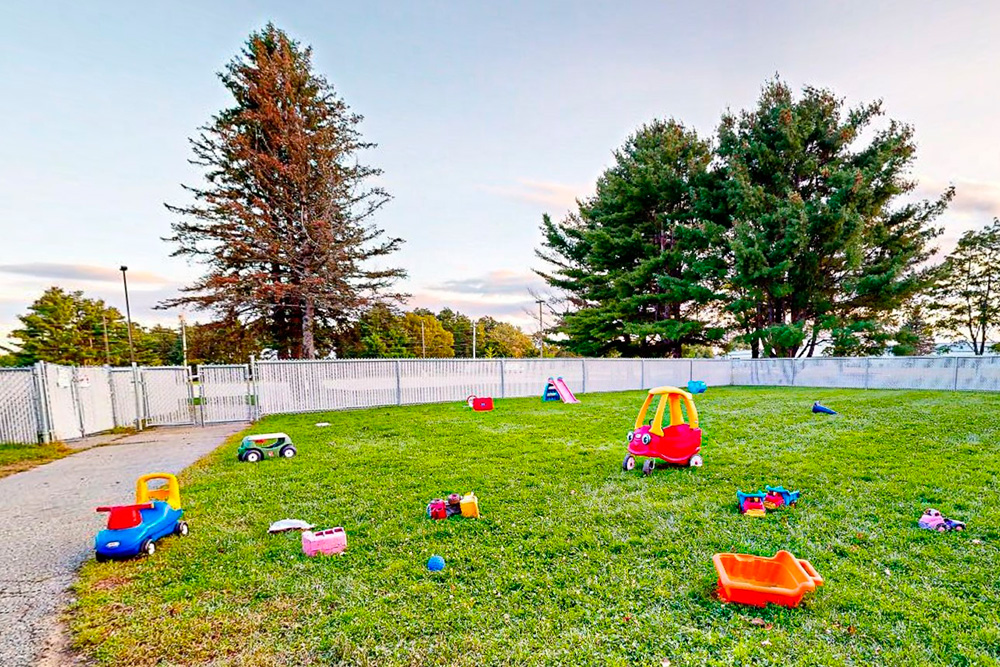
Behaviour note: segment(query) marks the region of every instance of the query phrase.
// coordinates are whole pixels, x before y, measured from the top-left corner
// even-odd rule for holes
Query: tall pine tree
[[[565,293],[572,308],[563,317],[561,328],[568,337],[565,348],[582,355],[668,356],[681,357],[683,345],[707,343],[720,340],[725,330],[715,322],[726,264],[723,217],[717,212],[711,145],[676,121],[655,121],[640,128],[615,154],[615,164],[598,179],[595,196],[580,202],[578,212],[557,223],[547,216],[543,217],[543,248],[536,254],[553,268],[537,272],[552,286]]]
[[[929,242],[941,232],[932,225],[954,195],[950,189],[935,201],[906,201],[916,185],[909,177],[916,151],[912,127],[890,120],[883,128],[873,125],[883,113],[880,101],[845,110],[843,100],[826,90],[807,87],[798,100],[787,85],[777,80],[767,83],[755,109],[724,116],[719,131],[718,154],[725,168],[724,190],[732,215],[731,313],[736,317],[742,339],[750,345],[754,356],[811,356],[820,342],[833,342],[838,350],[880,350],[885,320],[906,301],[929,286],[933,275],[924,262],[934,253]]]
[[[271,24],[251,35],[241,53],[219,75],[235,104],[217,114],[192,142],[195,164],[205,169],[205,186],[185,188],[195,200],[189,205],[167,207],[180,217],[173,225],[175,253],[203,262],[208,270],[201,279],[184,289],[181,297],[163,303],[164,307],[187,304],[247,319],[263,319],[268,325],[271,343],[281,357],[316,357],[316,331],[334,330],[378,298],[400,296],[384,294],[404,272],[395,268],[370,269],[370,260],[388,255],[399,247],[401,239],[386,239],[370,219],[390,198],[382,188],[369,184],[381,171],[358,162],[358,152],[374,145],[363,141],[357,127],[362,117],[351,112],[326,79],[312,70],[310,47],[305,49]]]

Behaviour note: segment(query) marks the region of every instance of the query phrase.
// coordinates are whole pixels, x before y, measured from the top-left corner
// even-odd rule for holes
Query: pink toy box
[[[343,552],[347,546],[346,532],[341,526],[316,532],[307,531],[302,533],[302,548],[305,554],[310,557],[320,554],[331,555]]]

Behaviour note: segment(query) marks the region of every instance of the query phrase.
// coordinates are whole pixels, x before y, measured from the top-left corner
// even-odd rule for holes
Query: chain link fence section
[[[195,424],[195,409],[192,384],[191,384],[187,367],[141,367],[140,372],[143,410],[146,423],[150,426],[183,425]]]
[[[399,404],[416,404],[453,401],[464,401],[471,395],[500,397],[504,389],[502,381],[503,363],[498,360],[402,360],[398,361],[399,381]]]
[[[198,386],[200,390],[200,407],[202,423],[214,423],[248,421],[253,419],[254,399],[250,382],[250,369],[248,365],[198,365]]]
[[[0,369],[0,443],[36,443],[44,430],[39,418],[38,402],[40,398],[40,393],[36,382],[35,373],[31,368],[23,369]]]
[[[104,367],[79,367],[73,369],[73,379],[76,391],[76,399],[81,425],[81,430],[84,435],[92,434],[113,429],[116,425],[110,383],[110,370]]]

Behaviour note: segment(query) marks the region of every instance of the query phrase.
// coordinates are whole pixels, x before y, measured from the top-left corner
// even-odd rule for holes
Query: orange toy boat
[[[789,552],[782,550],[770,558],[743,554],[724,553],[714,555],[713,560],[719,576],[719,594],[723,600],[762,607],[769,603],[790,607],[797,607],[804,594],[823,584],[823,580],[808,561],[797,558]]]

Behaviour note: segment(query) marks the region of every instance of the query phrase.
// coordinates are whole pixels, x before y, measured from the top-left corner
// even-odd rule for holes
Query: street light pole
[[[125,297],[130,357],[133,379],[133,391],[135,402],[135,425],[137,431],[141,431],[143,418],[142,413],[141,388],[139,373],[135,360],[133,337],[126,273],[129,268],[123,264],[120,268],[122,274]]]
[[[472,358],[476,360],[476,331],[477,329],[476,320],[472,320]]]
[[[130,307],[126,273],[129,267],[123,265],[119,268],[122,273],[125,298],[128,332],[128,336],[130,356],[130,361],[133,366],[135,365],[134,343],[133,342],[132,324],[130,314]]]
[[[425,332],[424,322],[421,320],[421,340],[422,354],[422,358],[426,358]]]
[[[543,323],[542,306],[545,302],[544,299],[537,299],[536,302],[539,308],[539,357],[544,358],[544,330]]]

